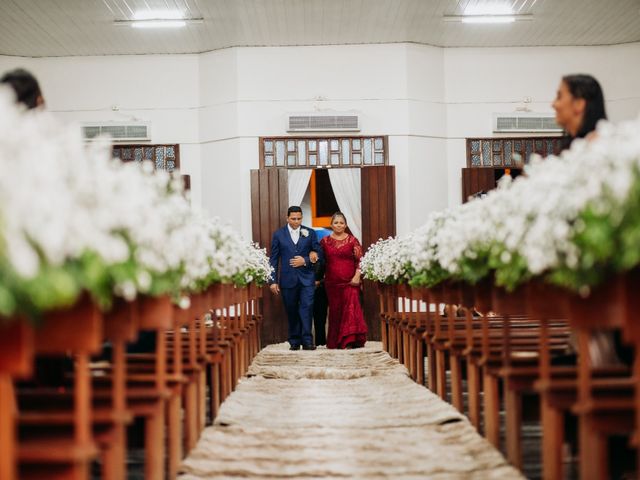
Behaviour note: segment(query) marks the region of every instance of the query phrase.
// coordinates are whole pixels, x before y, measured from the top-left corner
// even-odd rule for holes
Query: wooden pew
[[[49,410],[45,402],[40,402],[37,410],[31,410],[32,415],[40,412],[39,429],[21,427],[18,450],[19,472],[21,479],[35,478],[39,479],[52,478],[88,479],[90,462],[97,457],[98,450],[92,434],[92,389],[89,366],[89,355],[100,351],[103,337],[102,314],[87,296],[82,296],[73,308],[47,313],[42,324],[35,331],[35,354],[61,355],[71,351],[74,356],[74,368],[71,409],[58,412]],[[64,416],[63,427],[59,428],[59,419],[58,414]],[[71,428],[64,428],[68,422]]]
[[[627,291],[625,287],[625,277],[621,275],[593,290],[587,298],[570,296],[568,314],[569,320],[576,333],[578,342],[578,374],[577,401],[573,408],[579,419],[580,477],[586,480],[600,478],[608,475],[608,452],[607,439],[613,434],[632,434],[635,417],[634,389],[636,383],[632,377],[595,377],[589,349],[590,339],[594,331],[604,331],[624,328],[627,322]]]
[[[104,316],[103,329],[104,338],[112,344],[112,355],[111,364],[113,380],[111,389],[101,390],[92,384],[93,395],[91,399],[92,409],[91,419],[92,435],[100,451],[102,468],[102,479],[126,479],[126,425],[132,421],[131,413],[126,408],[126,394],[125,390],[126,374],[125,343],[134,340],[137,335],[137,308],[135,303],[129,303],[122,300],[116,300],[113,309]],[[49,389],[36,386],[31,388],[21,390],[19,397],[22,412],[20,416],[20,425],[25,429],[32,429],[55,426],[60,429],[73,427],[73,389]],[[43,411],[43,405],[48,406]]]
[[[163,479],[165,470],[165,412],[170,416],[168,422],[171,439],[175,437],[176,416],[179,412],[179,386],[183,380],[179,375],[167,373],[167,353],[165,331],[173,327],[173,310],[169,297],[150,298],[144,297],[139,299],[139,330],[156,332],[156,337],[153,368],[149,373],[136,371],[135,364],[137,356],[144,359],[146,354],[126,354],[130,366],[127,376],[127,407],[132,411],[134,416],[143,418],[145,425],[145,479]],[[110,381],[107,377],[105,385]],[[169,458],[176,456],[170,454]]]
[[[0,479],[7,480],[17,480],[17,462],[16,429],[17,409],[14,386],[14,379],[27,378],[32,374],[34,350],[34,335],[33,328],[25,318],[16,318],[10,319],[0,318],[0,406],[0,457]]]
[[[634,346],[633,376],[633,380],[635,388],[634,396],[635,402],[635,420],[634,431],[631,439],[631,443],[635,448],[637,452],[636,459],[636,464],[640,467],[640,321],[637,320],[640,315],[640,286],[640,269],[636,268],[625,274],[624,281],[625,288],[624,303],[624,319],[623,332],[625,341]]]
[[[625,368],[620,366],[594,367],[589,363],[588,344],[593,331],[624,328],[629,342],[640,346],[640,328],[634,316],[640,309],[639,291],[640,273],[626,280],[626,290],[604,287],[586,299],[571,297],[547,286],[533,283],[510,295],[486,282],[475,286],[447,285],[429,289],[410,289],[404,286],[379,286],[381,323],[384,346],[390,354],[406,365],[414,379],[419,379],[418,348],[413,335],[420,331],[429,360],[428,383],[431,389],[446,399],[446,371],[451,371],[451,402],[462,410],[462,365],[466,366],[470,418],[474,425],[480,425],[480,369],[484,394],[485,436],[496,446],[500,446],[500,388],[503,384],[507,456],[514,465],[522,467],[521,428],[522,394],[541,396],[540,412],[543,431],[543,478],[562,478],[562,446],[564,438],[564,416],[571,410],[579,416],[581,473],[583,478],[607,478],[606,439],[611,435],[640,430],[640,393],[638,383],[640,360],[636,357],[634,378],[629,377]],[[571,329],[577,333],[580,352],[578,366],[555,366],[551,361],[569,346]],[[427,310],[421,313],[414,299],[426,301]],[[633,438],[640,456],[640,436],[637,432]],[[445,304],[445,317],[439,313],[439,304]],[[476,310],[482,315],[474,318]]]
[[[133,416],[143,418],[145,433],[145,478],[155,479],[163,478],[166,469],[170,478],[175,478],[183,453],[182,395],[183,387],[187,380],[182,371],[182,358],[181,335],[175,335],[175,331],[180,331],[185,313],[175,310],[168,297],[151,298],[143,297],[138,300],[140,331],[155,331],[155,344],[153,353],[126,353],[126,403]],[[108,369],[95,379],[103,389],[108,389],[112,384],[114,377]]]

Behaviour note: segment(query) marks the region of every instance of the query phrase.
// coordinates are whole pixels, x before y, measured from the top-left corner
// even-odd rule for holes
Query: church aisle
[[[522,478],[489,443],[485,441],[459,412],[408,377],[406,370],[382,350],[380,342],[368,342],[364,349],[338,351],[321,348],[315,351],[289,351],[287,344],[271,345],[260,352],[236,390],[223,404],[214,426],[205,430],[197,446],[183,463],[181,480],[194,480],[235,477],[252,478],[360,478],[503,479]]]

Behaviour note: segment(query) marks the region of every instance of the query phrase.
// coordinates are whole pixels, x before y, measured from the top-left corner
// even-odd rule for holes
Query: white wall
[[[251,214],[249,169],[258,168],[258,136],[286,135],[286,114],[297,112],[334,111],[359,113],[363,135],[389,135],[389,161],[397,167],[397,233],[405,233],[423,223],[430,211],[461,203],[460,169],[465,165],[465,137],[491,135],[491,113],[513,111],[527,97],[531,97],[530,107],[536,112],[548,112],[561,76],[568,73],[592,73],[602,82],[610,118],[615,121],[635,117],[640,110],[640,44],[600,47],[497,48],[487,49],[459,48],[447,49],[411,44],[299,47],[233,48],[197,55],[85,57],[32,59],[0,56],[0,71],[22,66],[32,70],[40,80],[49,109],[68,121],[138,119],[152,122],[153,143],[181,143],[182,172],[192,174],[193,202],[233,223],[248,238],[251,234]]]
[[[398,221],[398,233],[412,230],[423,224],[430,212],[447,207],[447,160],[445,147],[446,137],[446,117],[444,65],[445,49],[412,45],[407,48],[406,69],[409,127],[405,139],[407,152],[406,157],[407,165],[403,168],[398,167],[397,175],[401,175],[402,181],[398,181],[398,191],[405,191],[408,203],[398,204],[398,219],[403,217],[401,208],[405,208],[409,219],[403,224]]]

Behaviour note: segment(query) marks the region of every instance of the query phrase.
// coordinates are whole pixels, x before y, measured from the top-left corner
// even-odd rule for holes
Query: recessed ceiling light
[[[533,15],[527,14],[515,14],[505,15],[486,14],[482,15],[451,15],[443,17],[444,21],[449,22],[475,23],[488,24],[499,24],[512,23],[516,21],[522,21],[533,20]]]
[[[515,22],[515,17],[512,15],[466,15],[461,18],[462,23],[511,23]]]
[[[468,5],[464,10],[463,16],[472,15],[483,15],[481,16],[490,15],[513,15],[514,13],[511,5],[507,4],[503,2],[494,2],[492,3],[484,1],[486,2]]]
[[[203,18],[185,18],[184,13],[178,10],[153,10],[147,9],[138,11],[133,14],[133,19],[121,20],[116,20],[113,24],[123,26],[130,26],[134,28],[177,28],[186,26],[188,24],[197,24],[203,22]]]
[[[145,20],[135,21],[129,22],[132,28],[177,28],[186,26],[186,21],[182,20],[157,20]]]
[[[176,10],[153,10],[148,9],[144,10],[136,11],[133,15],[133,20],[179,20],[184,19],[184,13],[180,11]]]

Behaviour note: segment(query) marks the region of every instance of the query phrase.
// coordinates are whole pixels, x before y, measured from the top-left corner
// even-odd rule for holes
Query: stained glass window
[[[370,137],[292,138],[271,138],[261,138],[262,146],[261,166],[267,167],[305,168],[312,167],[342,167],[383,165],[387,164],[386,142],[385,137]],[[167,150],[165,157],[170,156]]]
[[[490,166],[492,165],[491,154],[491,142],[489,141],[483,141],[482,144],[482,151],[483,149],[482,158],[482,162],[484,166]]]
[[[125,162],[136,162],[149,161],[153,163],[154,167],[158,170],[162,170],[173,171],[179,168],[179,145],[174,144],[170,145],[116,145],[112,147],[113,156]]]
[[[505,166],[510,166],[512,162],[512,141],[508,140],[504,142],[504,162]]]
[[[285,147],[284,142],[285,141],[277,141],[276,144],[276,165],[279,166],[284,166]]]
[[[297,153],[298,165],[306,165],[307,160],[306,157],[306,142],[304,141],[298,141],[298,147]]]
[[[325,139],[325,141],[320,141],[319,143],[320,165],[327,165],[328,163],[328,143]]]
[[[341,143],[342,148],[341,150],[342,162],[345,166],[346,165],[350,164],[350,147],[351,143],[349,139],[343,139]]]
[[[552,154],[558,154],[561,148],[562,140],[560,137],[506,137],[502,138],[475,138],[467,139],[467,167],[492,167],[514,166],[519,161],[527,161],[532,153],[538,153],[544,156]]]
[[[372,163],[372,140],[370,139],[365,139],[364,142],[364,164],[367,165],[371,165]]]

